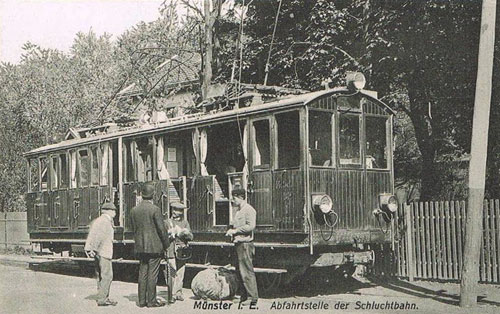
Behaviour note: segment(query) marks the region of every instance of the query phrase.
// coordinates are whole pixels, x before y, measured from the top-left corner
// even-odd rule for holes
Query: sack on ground
[[[209,268],[198,273],[193,279],[191,284],[191,288],[195,296],[202,299],[221,300],[233,298],[239,287],[238,277],[234,271],[222,267],[217,269]]]

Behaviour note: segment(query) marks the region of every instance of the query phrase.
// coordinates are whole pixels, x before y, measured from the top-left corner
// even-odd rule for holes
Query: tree
[[[414,132],[418,151],[419,180],[422,186],[421,199],[428,199],[439,196],[444,176],[436,165],[437,160],[458,158],[470,149],[470,132],[479,28],[479,3],[454,0],[440,1],[329,1],[325,0],[309,1],[296,0],[283,3],[275,40],[277,44],[271,63],[271,83],[309,89],[319,89],[323,81],[330,80],[336,85],[340,85],[346,70],[359,70],[369,74],[368,88],[377,90],[382,99],[394,108],[405,113]],[[254,1],[250,7],[247,34],[253,38],[247,47],[245,79],[255,82],[262,82],[265,50],[269,45],[273,19],[279,1]]]

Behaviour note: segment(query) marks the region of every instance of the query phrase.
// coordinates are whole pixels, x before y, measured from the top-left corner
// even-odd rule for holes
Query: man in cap
[[[253,258],[255,254],[255,248],[253,243],[254,235],[254,230],[256,226],[256,211],[251,205],[246,202],[245,197],[246,194],[244,189],[238,188],[232,191],[232,196],[231,201],[233,206],[237,208],[232,224],[233,228],[228,230],[225,236],[231,236],[234,243],[238,261],[236,267],[243,283],[243,287],[240,302],[243,305],[255,305],[258,299],[258,295],[256,279],[253,266]]]
[[[114,306],[118,303],[109,299],[109,293],[111,284],[113,277],[112,265],[113,245],[114,232],[113,225],[113,220],[116,215],[116,208],[113,203],[104,203],[101,207],[101,216],[97,218],[91,223],[90,228],[84,249],[88,257],[91,257],[95,259],[98,292],[97,301],[98,306]]]
[[[172,215],[170,219],[166,219],[164,222],[170,236],[173,241],[170,245],[167,251],[167,257],[168,265],[165,266],[165,277],[167,281],[173,279],[173,283],[167,282],[170,290],[169,295],[171,294],[175,300],[182,301],[184,300],[182,291],[186,260],[181,256],[179,256],[178,252],[187,246],[189,241],[193,240],[193,235],[189,223],[184,216],[184,211],[186,208],[181,202],[173,202],[170,206],[172,211]]]
[[[139,307],[160,307],[166,304],[162,302],[159,302],[156,298],[156,285],[162,256],[169,245],[169,241],[166,229],[163,222],[163,217],[159,208],[153,204],[154,186],[148,183],[142,187],[142,201],[131,210],[131,222],[135,243],[134,250],[140,262],[138,284],[138,289]]]

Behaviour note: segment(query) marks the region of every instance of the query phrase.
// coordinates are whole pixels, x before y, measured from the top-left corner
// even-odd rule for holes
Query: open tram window
[[[253,165],[255,169],[269,169],[270,167],[271,156],[270,143],[270,121],[266,119],[267,120],[259,120],[253,122],[254,135],[253,150]]]
[[[46,157],[42,157],[38,160],[40,160],[40,174],[41,190],[43,191],[48,189],[48,166],[47,159]]]
[[[361,165],[360,158],[360,148],[361,150],[360,141],[360,116],[358,115],[346,114],[340,113],[339,118],[339,149],[340,165]]]
[[[323,111],[309,110],[309,145],[310,161],[311,165],[316,166],[330,167],[334,165],[332,161],[332,113]]]
[[[277,164],[277,168],[287,168],[298,167],[300,164],[300,142],[299,119],[299,112],[297,111],[285,112],[287,113],[276,114],[276,120],[278,133],[277,138],[278,145]]]
[[[68,166],[67,157],[66,153],[61,153],[60,155],[59,153],[60,169],[60,188],[67,188],[68,186],[68,180],[69,178],[68,173],[69,175]]]
[[[388,128],[387,123],[388,119],[386,117],[366,116],[365,120],[366,136],[366,156],[365,161],[367,169],[371,169],[375,168],[382,169],[388,169],[388,161],[387,154],[388,150],[387,141],[387,130]]]
[[[50,176],[50,182],[51,190],[54,190],[59,188],[60,173],[59,164],[59,159],[57,155],[51,157]]]
[[[136,140],[137,154],[137,181],[142,182],[153,181],[153,151],[152,138],[144,137],[145,138],[140,138]]]
[[[91,165],[90,164],[90,157],[86,148],[78,151],[78,159],[79,181],[79,187],[85,187],[89,186],[90,180]]]
[[[167,176],[171,178],[177,178],[181,176],[190,176],[194,175],[196,164],[196,160],[194,156],[192,141],[192,133],[189,131],[181,131],[158,136],[156,143],[157,147],[156,151],[157,157],[157,172],[156,179],[165,180]]]
[[[126,182],[135,182],[136,180],[136,165],[135,158],[136,160],[135,147],[135,141],[131,140],[132,141],[128,141],[124,142],[124,151],[123,151],[125,159],[125,166],[123,169],[125,173],[124,176]]]
[[[238,122],[231,122],[213,125],[201,131],[206,133],[206,143],[200,143],[201,147],[206,146],[206,158],[205,163],[208,174],[215,176],[214,183],[215,208],[214,213],[214,225],[222,225],[227,226],[230,221],[230,208],[229,201],[230,195],[229,176],[242,172],[245,164],[245,156],[246,152],[243,149],[243,143],[245,135],[245,121]],[[205,141],[202,137],[201,141]]]
[[[98,147],[93,145],[90,149],[91,153],[91,186],[95,186],[99,185],[99,164]]]
[[[28,190],[30,192],[35,192],[39,191],[40,188],[39,183],[40,183],[39,176],[39,171],[40,171],[38,159],[34,158],[29,160],[29,168],[28,181],[29,179]]]

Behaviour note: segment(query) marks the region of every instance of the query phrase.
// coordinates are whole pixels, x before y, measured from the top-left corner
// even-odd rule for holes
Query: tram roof
[[[308,104],[317,99],[331,94],[353,92],[345,87],[341,87],[296,95],[288,95],[268,103],[213,113],[202,113],[194,114],[173,118],[163,122],[151,124],[138,125],[125,128],[113,132],[82,138],[65,140],[58,143],[48,145],[37,148],[25,153],[24,156],[27,157],[38,154],[48,152],[71,148],[93,143],[115,139],[121,137],[130,137],[170,130],[193,127],[204,124],[208,122],[215,122],[227,120],[232,118],[245,117],[249,115],[269,111],[273,111],[289,107],[290,108]],[[361,90],[358,92],[375,100],[393,115],[395,112],[390,107],[374,97],[374,93],[366,90]]]

